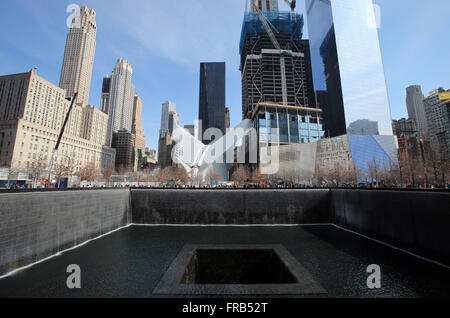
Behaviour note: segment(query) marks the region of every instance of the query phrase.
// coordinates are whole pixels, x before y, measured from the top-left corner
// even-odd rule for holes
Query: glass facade
[[[293,109],[288,109],[281,107],[275,110],[269,107],[266,111],[261,111],[258,115],[258,125],[257,130],[259,134],[259,144],[264,147],[270,144],[276,145],[301,144],[319,141],[324,135],[322,120],[320,116],[320,112],[312,111],[309,113],[302,108],[297,108],[301,111],[296,111]],[[277,136],[272,136],[271,133],[272,129],[277,129]]]
[[[353,132],[347,128],[355,124],[368,123],[377,123],[378,129],[372,127],[362,128],[363,131],[378,131],[379,135],[393,136],[390,108],[381,53],[372,0],[329,0],[325,1],[317,0],[305,0],[306,4],[314,85],[318,106],[323,109],[324,129],[327,137],[334,137]]]
[[[219,63],[201,63],[200,68],[200,85],[199,108],[199,119],[202,125],[202,137],[208,128],[217,128],[221,130],[224,135],[226,133],[225,120],[226,111],[225,88],[226,85],[225,80],[225,70],[226,66],[224,62]],[[212,141],[205,141],[205,143],[209,143]]]
[[[397,160],[395,139],[384,136],[378,136],[379,138],[375,138],[375,136],[365,135],[348,135],[348,140],[354,165],[357,172],[359,181],[363,182],[367,181],[371,182],[370,177],[374,175],[376,171],[379,174],[384,171],[389,171]],[[395,153],[391,153],[393,149]]]
[[[345,135],[337,137],[322,139],[316,142],[298,144],[292,143],[287,145],[279,144],[278,151],[280,160],[278,177],[282,178],[287,175],[294,177],[296,181],[309,182],[319,175],[324,175],[328,178],[332,178],[336,169],[340,169],[343,177],[349,179],[344,181],[356,181],[364,183],[373,181],[384,173],[394,168],[397,161],[397,154],[395,139],[390,136],[354,135]],[[263,149],[267,145],[262,145]],[[305,139],[307,134],[305,130]]]

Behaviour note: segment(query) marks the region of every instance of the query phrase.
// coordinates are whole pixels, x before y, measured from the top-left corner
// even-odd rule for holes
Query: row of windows
[[[53,141],[52,139],[48,139],[50,141],[54,143],[55,143],[59,135],[43,130],[37,129],[24,125],[22,125],[22,130],[27,132],[23,132],[23,138],[26,138],[27,134],[29,131],[37,133],[53,138]],[[76,144],[74,145],[70,145],[76,148],[77,150],[77,146],[75,145],[80,145],[79,149],[91,149],[92,152],[98,148],[96,146],[85,143],[78,140],[67,137],[63,137],[61,141],[65,141],[70,144]],[[31,135],[31,140],[39,141],[41,138],[45,143],[47,140],[47,138],[43,137],[39,137],[34,135]],[[66,145],[63,142],[62,145]]]

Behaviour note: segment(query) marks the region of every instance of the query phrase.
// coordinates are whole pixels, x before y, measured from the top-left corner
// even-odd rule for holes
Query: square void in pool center
[[[309,272],[281,245],[185,245],[152,293],[163,295],[302,295],[326,294],[325,289],[315,281]]]

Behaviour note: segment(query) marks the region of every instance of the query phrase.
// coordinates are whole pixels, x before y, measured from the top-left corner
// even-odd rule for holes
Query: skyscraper
[[[141,150],[142,153],[145,153],[146,143],[146,138],[145,133],[142,122],[142,112],[143,104],[142,99],[137,95],[139,94],[135,94],[134,98],[133,113],[133,117],[132,132],[135,136],[135,148]]]
[[[225,129],[228,130],[230,129],[230,108],[228,107],[226,107],[225,118]]]
[[[130,64],[125,60],[121,58],[116,62],[111,78],[108,108],[109,121],[108,134],[108,144],[110,144],[113,132],[116,132],[124,129],[131,132],[132,128],[133,112],[133,108],[135,89],[132,83],[132,78],[133,70]]]
[[[199,119],[202,126],[201,131],[203,137],[206,130],[210,128],[217,128],[224,134],[226,133],[225,122],[225,86],[226,88],[225,79],[225,69],[226,67],[224,62],[218,63],[200,63],[200,76],[199,109]],[[209,140],[204,140],[205,144],[211,141]]]
[[[393,120],[393,125],[394,135],[396,135],[398,139],[403,138],[405,138],[417,135],[417,131],[416,124],[414,120],[410,118],[408,119],[403,118],[398,120]]]
[[[166,101],[162,106],[161,125],[160,132],[160,136],[169,132],[169,114],[173,112],[176,112],[176,105],[172,102],[170,101]]]
[[[375,165],[387,170],[398,162],[397,145],[393,133],[390,107],[378,34],[376,17],[372,0],[359,0],[355,1],[333,0],[322,1],[316,0],[305,0],[306,5],[314,86],[316,92],[317,104],[323,111],[323,123],[326,136],[331,137],[328,141],[318,143],[324,145],[328,142],[337,149],[342,149],[351,162],[352,168],[358,173],[358,180],[367,180],[371,166]],[[328,163],[323,168],[332,169],[342,161],[335,158],[330,151],[317,151],[325,154],[317,158]]]
[[[184,128],[186,130],[193,136],[196,138],[197,138],[198,134],[197,127],[196,125],[185,125]]]
[[[251,3],[252,3],[258,7],[261,11],[278,11],[278,0],[251,0]],[[256,9],[251,5],[251,10],[252,12],[256,12]]]
[[[178,124],[178,116],[176,113],[176,106],[172,101],[168,101],[162,104],[162,108],[161,121],[161,125],[158,143],[158,164],[163,167],[170,166],[172,165],[172,161],[171,154],[174,142],[173,144],[171,135],[175,126]]]
[[[108,115],[109,112],[109,99],[110,93],[111,79],[109,75],[108,75],[103,79],[102,92],[100,107],[101,111]]]
[[[117,171],[123,170],[128,171],[135,171],[136,166],[135,163],[135,150],[134,143],[135,145],[134,135],[129,130],[124,129],[113,132],[112,145],[115,150],[116,149],[115,167]]]
[[[407,94],[406,101],[408,113],[409,118],[413,119],[416,123],[418,133],[420,138],[428,137],[429,133],[428,128],[427,121],[424,104],[424,96],[421,89],[420,85],[411,85],[406,90]]]
[[[179,116],[176,112],[172,112],[170,113],[169,114],[169,118],[168,127],[169,133],[172,137],[174,131],[177,127],[179,124]]]
[[[85,6],[81,6],[74,20],[67,36],[65,51],[59,86],[66,90],[66,97],[72,97],[75,92],[78,92],[77,104],[87,105],[89,100],[90,86],[96,46],[96,33],[97,29],[96,22],[96,11]],[[80,24],[74,23],[79,21]]]
[[[359,120],[366,120],[378,123],[379,135],[388,136],[393,136],[390,108],[379,41],[374,8],[371,0],[346,1],[338,0],[321,1],[315,0],[306,0],[313,77],[319,105],[323,110],[325,132],[329,137],[333,137],[346,134],[349,126]]]
[[[436,150],[437,150],[440,158],[450,158],[450,91],[445,91],[442,87],[430,93],[431,94],[424,100],[425,112],[428,126],[429,137],[433,139]]]
[[[240,45],[242,80],[242,116],[253,121],[259,136],[258,140],[260,148],[275,144],[302,144],[316,141],[323,137],[322,120],[322,111],[315,107],[315,100],[309,101],[314,92],[311,76],[310,63],[305,60],[309,57],[308,42],[302,40],[304,23],[303,16],[289,12],[264,12],[265,17],[278,32],[273,32],[279,47],[284,49],[277,49],[256,12],[245,13]],[[278,136],[272,135],[273,129],[279,129]]]

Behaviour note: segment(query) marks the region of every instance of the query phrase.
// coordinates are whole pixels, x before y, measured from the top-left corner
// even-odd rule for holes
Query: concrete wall
[[[32,193],[10,193],[0,194],[0,275],[50,256],[60,251],[74,246],[130,223],[130,190],[93,190],[91,191],[38,192]]]
[[[331,196],[332,223],[354,231],[367,236],[437,261],[450,265],[450,192],[402,191],[362,190],[343,190],[333,189]]]
[[[132,190],[131,195],[132,199],[133,223],[154,224],[216,224],[220,225],[227,224],[290,224],[323,223],[329,222],[330,218],[329,201],[329,190],[323,190],[183,190]]]

